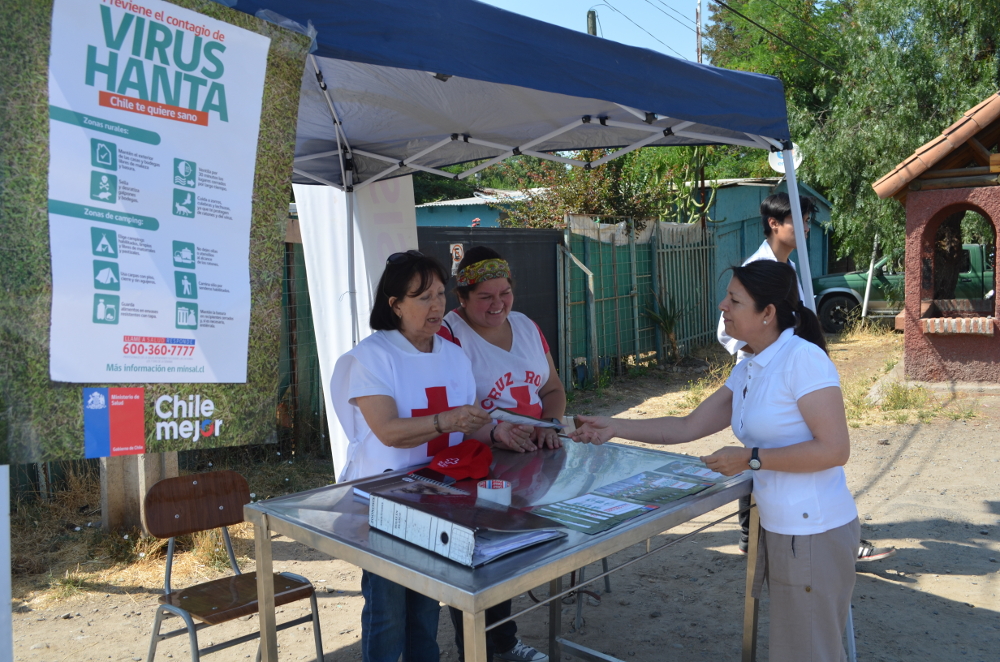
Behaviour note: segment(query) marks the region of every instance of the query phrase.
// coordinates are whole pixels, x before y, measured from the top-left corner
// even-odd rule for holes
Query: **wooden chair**
[[[260,637],[259,631],[199,650],[197,632],[205,628],[259,612],[255,572],[242,574],[236,561],[227,527],[244,521],[243,506],[250,501],[249,485],[240,474],[232,471],[219,471],[160,480],[150,489],[144,499],[144,525],[150,534],[160,539],[169,538],[165,572],[165,589],[156,611],[147,662],[153,662],[158,643],[163,640],[188,633],[192,662],[198,662],[201,656],[219,651]],[[176,591],[171,589],[171,572],[176,536],[216,528],[221,530],[234,575],[206,582]],[[311,604],[311,614],[278,625],[278,631],[312,620],[317,658],[319,662],[323,660],[320,626],[314,587],[306,578],[289,573],[278,573],[273,576],[276,607],[309,597]],[[184,622],[184,627],[160,634],[162,621],[173,616],[180,617]],[[257,660],[262,656],[258,645]]]

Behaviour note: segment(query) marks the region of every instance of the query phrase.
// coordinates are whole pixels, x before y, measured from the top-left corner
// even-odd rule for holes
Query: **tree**
[[[870,185],[960,117],[962,113],[998,89],[998,66],[994,20],[1000,13],[999,0],[983,0],[974,3],[939,0],[866,0],[859,2],[842,37],[849,54],[842,86],[831,99],[827,112],[813,116],[813,126],[804,142],[812,158],[804,166],[805,174],[814,178],[835,205],[834,228],[841,237],[843,251],[857,256],[866,254],[877,231],[886,250],[904,246],[905,218],[904,208],[894,200],[879,200]]]
[[[413,174],[414,197],[416,205],[443,200],[452,200],[472,197],[479,188],[477,180],[470,178],[463,180],[456,180],[423,171],[418,171]],[[445,170],[460,172],[454,167],[450,167]]]
[[[904,246],[905,213],[898,201],[878,199],[870,185],[956,120],[965,111],[998,89],[998,74],[995,19],[1000,13],[1000,0],[983,0],[974,3],[955,0],[846,0],[820,3],[807,0],[737,0],[726,3],[825,64],[820,64],[719,5],[714,5],[707,52],[715,65],[749,70],[778,76],[785,84],[792,137],[802,146],[805,157],[799,177],[815,185],[834,205],[833,222],[841,253],[861,258],[869,253],[876,232],[886,252]]]
[[[637,150],[590,169],[576,168],[546,160],[522,156],[510,159],[495,167],[498,173],[491,175],[523,193],[521,198],[493,205],[507,212],[506,225],[518,227],[560,227],[566,214],[578,214],[629,219],[640,230],[648,219],[692,222],[699,219],[710,200],[701,201],[695,189],[696,170],[705,163],[706,148],[657,147]],[[586,161],[596,161],[611,150],[587,150],[571,153],[574,158]]]

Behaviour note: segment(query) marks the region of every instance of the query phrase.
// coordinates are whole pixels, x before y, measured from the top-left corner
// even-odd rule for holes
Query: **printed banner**
[[[246,383],[250,310],[249,247],[255,155],[269,39],[159,0],[56,0],[53,9],[51,54],[49,67],[50,155],[48,200],[53,287],[49,377],[54,381],[102,383]]]

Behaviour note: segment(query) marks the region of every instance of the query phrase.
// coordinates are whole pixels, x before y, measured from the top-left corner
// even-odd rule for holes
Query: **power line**
[[[661,40],[616,8],[609,3],[606,2],[601,4],[603,4],[622,16],[631,23],[640,29],[652,38],[667,48],[681,58],[690,61],[688,59],[673,48]]]
[[[836,42],[817,27],[799,17],[774,0],[765,0],[770,4],[771,4],[790,16],[794,19],[810,29],[827,41],[832,45],[839,46]]]
[[[710,0],[716,4],[719,5],[747,21],[806,57],[814,61],[823,67],[844,77],[844,73],[832,67],[806,52],[750,18],[736,10],[721,0]]]
[[[668,14],[658,7],[651,2],[651,0],[643,0],[662,13],[668,18],[672,20],[690,31],[695,32],[694,28],[691,27],[683,23],[672,15]]]
[[[803,20],[774,0],[765,0],[769,3],[779,8],[790,16],[815,32],[832,46],[839,50],[841,49],[841,45],[832,38],[828,36],[821,30],[810,23]],[[887,77],[895,83],[896,79],[883,62],[879,59],[878,64],[885,72]]]
[[[695,23],[694,19],[684,15],[661,0],[657,0],[658,3],[662,5],[675,14],[685,20],[693,24]]]

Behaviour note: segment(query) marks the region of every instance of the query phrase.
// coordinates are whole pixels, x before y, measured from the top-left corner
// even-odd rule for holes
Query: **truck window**
[[[960,260],[959,271],[961,273],[965,273],[971,271],[971,258],[969,250],[965,249],[962,253]]]

